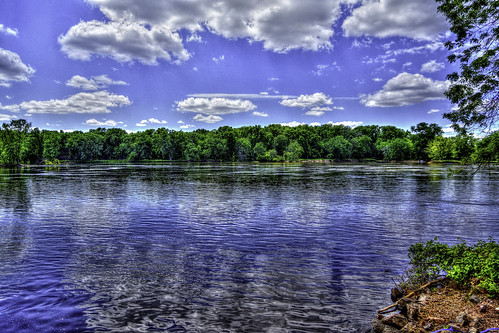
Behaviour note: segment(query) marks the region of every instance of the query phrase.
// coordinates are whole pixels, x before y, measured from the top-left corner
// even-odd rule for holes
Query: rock
[[[406,313],[407,318],[411,321],[416,321],[418,320],[419,312],[419,305],[416,303],[408,303],[407,306],[407,315]]]
[[[423,326],[424,331],[425,330],[428,330],[429,331],[433,329],[433,324],[430,322],[429,322]]]
[[[419,300],[419,302],[424,305],[429,299],[431,297],[427,294],[422,294],[419,298],[418,302]]]
[[[460,312],[456,317],[454,321],[459,326],[466,326],[470,323],[471,319],[469,315],[467,313],[463,312]]]
[[[371,325],[372,329],[374,333],[382,333],[385,327],[385,326],[381,320],[377,318],[376,318],[372,320]]]
[[[382,319],[383,324],[399,329],[403,327],[408,324],[408,319],[404,316],[400,314],[392,314]]]
[[[399,331],[402,333],[426,333],[426,331],[425,330],[418,327],[417,327],[416,323],[410,322]]]
[[[481,298],[480,297],[476,295],[473,295],[469,297],[469,301],[473,302],[473,303],[477,304],[481,302]]]
[[[468,330],[468,333],[478,333],[478,330],[476,328],[472,328]]]
[[[391,289],[391,299],[394,303],[395,302],[404,296],[404,291],[397,287]]]
[[[383,331],[381,332],[384,333],[400,333],[400,330],[396,328],[391,326],[385,325],[385,327]]]
[[[482,314],[483,313],[487,312],[493,309],[492,305],[491,305],[487,303],[482,303],[481,305],[480,303],[479,310]]]

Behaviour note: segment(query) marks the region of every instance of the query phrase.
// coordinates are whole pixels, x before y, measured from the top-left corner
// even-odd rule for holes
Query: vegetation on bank
[[[480,140],[464,133],[452,138],[442,137],[443,129],[436,124],[419,123],[408,131],[392,126],[383,126],[371,125],[352,128],[340,125],[304,126],[290,127],[274,124],[263,127],[258,125],[235,128],[226,126],[210,131],[201,129],[191,132],[176,131],[164,128],[146,130],[142,132],[128,133],[124,129],[113,128],[109,129],[99,128],[85,132],[77,131],[69,133],[32,128],[30,123],[21,118],[2,125],[0,132],[0,164],[10,166],[25,164],[56,164],[61,160],[79,162],[85,162],[97,160],[113,160],[136,161],[146,160],[205,161],[259,161],[266,162],[295,161],[301,159],[328,159],[340,161],[351,160],[452,160],[470,162],[499,161],[499,131]]]
[[[414,243],[409,249],[410,267],[407,271],[405,277],[400,280],[397,286],[404,293],[410,290],[413,290],[434,280],[443,277],[447,277],[463,287],[470,288],[472,292],[484,292],[491,297],[499,297],[499,245],[491,237],[486,241],[479,241],[473,245],[469,245],[462,241],[452,246],[438,242],[436,238],[425,243]]]

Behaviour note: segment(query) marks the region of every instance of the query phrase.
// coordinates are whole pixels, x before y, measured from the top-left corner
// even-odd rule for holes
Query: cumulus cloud
[[[23,102],[16,105],[4,106],[0,106],[0,109],[6,109],[14,112],[23,110],[29,114],[87,114],[110,113],[110,108],[113,108],[127,106],[131,104],[130,100],[126,96],[114,94],[104,91],[97,91],[99,92],[85,93],[79,93],[71,96],[65,99],[57,100],[35,101]]]
[[[105,15],[112,21],[125,21],[136,22],[140,24],[162,25],[173,31],[184,29],[194,32],[206,29],[212,33],[231,39],[245,38],[252,42],[262,42],[265,49],[277,52],[285,52],[294,49],[317,50],[323,48],[331,48],[330,39],[333,35],[332,25],[337,21],[341,14],[341,3],[350,2],[349,0],[333,0],[329,1],[315,0],[308,1],[296,0],[270,0],[266,1],[254,0],[237,1],[199,0],[142,0],[140,4],[133,0],[86,0],[92,4],[98,6]]]
[[[215,115],[212,114],[208,115],[197,114],[197,115],[193,117],[193,120],[200,122],[210,123],[208,124],[210,124],[219,122],[223,120],[223,118],[219,116]]]
[[[18,35],[18,30],[14,28],[15,29],[2,25],[4,24],[0,24],[0,33],[2,33],[6,35],[11,36],[17,37]]]
[[[71,59],[89,61],[95,55],[111,58],[121,63],[132,62],[137,60],[146,65],[157,65],[159,58],[171,62],[180,62],[188,60],[191,56],[184,48],[181,38],[178,33],[172,31],[164,26],[153,26],[149,29],[144,25],[138,23],[123,20],[118,22],[113,21],[108,23],[95,21],[82,22],[70,28],[66,34],[59,36],[58,41],[61,46],[61,50]]]
[[[94,76],[90,78],[86,78],[79,75],[76,75],[66,82],[67,86],[85,90],[97,90],[101,89],[106,88],[112,85],[128,85],[125,81],[115,81],[111,79],[106,75]]]
[[[256,106],[249,100],[236,99],[220,98],[219,97],[213,98],[198,98],[190,97],[185,100],[177,102],[177,110],[183,112],[193,112],[208,115],[220,115],[238,113],[250,111],[256,109]],[[216,121],[221,121],[221,117],[211,119],[220,119]]]
[[[155,118],[150,118],[148,119],[142,120],[138,123],[136,123],[136,126],[143,127],[148,125],[149,124],[167,124],[167,121],[165,120],[159,120]]]
[[[253,114],[255,116],[264,117],[268,117],[269,115],[267,113],[263,112],[254,111]]]
[[[332,111],[333,109],[329,107],[313,107],[305,113],[307,114],[305,115],[316,116],[322,116],[327,111]]]
[[[432,109],[426,113],[430,114],[435,113],[437,113],[441,111],[438,109]]]
[[[305,125],[307,124],[296,121],[293,121],[291,122],[286,123],[282,123],[279,125],[290,127],[296,127],[301,125]]]
[[[445,64],[443,63],[437,62],[436,60],[432,60],[422,65],[421,70],[421,72],[432,73],[442,70],[445,68]]]
[[[438,81],[427,78],[420,74],[411,74],[404,72],[391,79],[385,84],[381,90],[371,95],[366,95],[361,98],[361,103],[369,107],[393,107],[411,105],[431,100],[445,99],[444,92],[449,88],[449,83],[445,81]]]
[[[347,121],[335,122],[329,121],[328,124],[330,125],[337,126],[341,125],[353,128],[357,127],[362,125],[364,123],[361,121]]]
[[[372,36],[384,38],[397,36],[412,38],[418,40],[432,40],[437,36],[448,31],[449,26],[445,19],[437,10],[437,3],[433,0],[382,0],[378,1],[364,1],[361,6],[352,11],[352,15],[345,20],[343,24],[343,29],[346,36]]]
[[[0,87],[10,87],[12,82],[28,82],[30,77],[35,73],[34,69],[28,65],[25,65],[18,54],[2,48],[0,48]]]
[[[321,92],[310,95],[301,95],[297,98],[289,98],[283,99],[280,103],[281,105],[289,107],[299,107],[303,109],[315,107],[319,107],[325,105],[329,105],[333,104],[332,99],[328,96]]]
[[[3,122],[7,122],[18,118],[18,117],[14,115],[0,114],[0,121]],[[0,107],[1,109],[1,105],[0,103]]]
[[[180,120],[177,123],[181,126],[178,126],[182,129],[187,129],[194,128],[195,126],[191,124],[186,124],[184,121]]]
[[[123,124],[123,122],[117,122],[113,120],[106,120],[102,122],[95,119],[88,119],[85,123],[85,125],[91,126],[102,127],[114,127],[119,124]]]

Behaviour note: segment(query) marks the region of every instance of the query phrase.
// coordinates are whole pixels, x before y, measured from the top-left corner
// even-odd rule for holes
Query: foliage
[[[388,161],[395,160],[399,161],[404,160],[410,159],[412,155],[413,147],[412,142],[407,138],[394,138],[387,141],[383,141],[382,142],[380,138],[376,144],[377,149],[382,153],[383,159]]]
[[[420,123],[413,128],[413,134],[393,126],[360,126],[353,129],[341,125],[337,126],[328,124],[317,126],[302,125],[295,127],[289,127],[273,124],[265,127],[257,126],[249,126],[234,128],[226,126],[210,131],[201,129],[191,132],[176,131],[164,128],[146,130],[142,132],[130,133],[118,128],[98,128],[85,132],[77,131],[70,133],[59,131],[38,130],[24,120],[15,120],[8,124],[3,124],[0,130],[0,165],[14,166],[28,163],[32,164],[58,160],[81,162],[113,159],[130,161],[147,160],[196,161],[255,161],[270,162],[295,161],[302,158],[311,159],[332,159],[341,161],[353,159],[372,160],[404,160],[421,158],[420,151],[424,146],[424,151],[434,159],[454,159],[480,162],[494,160],[499,160],[499,134],[494,133],[479,141],[470,136],[460,135],[453,138],[443,138],[438,135],[430,141],[429,139],[441,131],[437,124]]]
[[[406,285],[416,286],[424,284],[441,276],[446,275],[451,279],[462,285],[480,289],[495,297],[499,296],[499,245],[491,238],[486,241],[479,241],[474,245],[468,245],[462,240],[458,243],[452,246],[438,242],[436,238],[425,243],[416,243],[410,246],[409,251],[410,267],[408,271]]]
[[[452,63],[458,61],[462,71],[450,74],[447,78],[451,81],[451,85],[446,95],[452,103],[458,106],[451,112],[443,115],[453,122],[453,126],[456,130],[464,132],[469,128],[477,127],[483,129],[491,128],[499,119],[499,10],[499,0],[436,0],[439,4],[438,10],[446,16],[451,26],[450,30],[454,33],[456,39],[445,42],[446,47],[453,52],[447,59]]]
[[[476,152],[472,155],[472,159],[476,162],[480,163],[494,161],[499,161],[499,131],[496,131],[477,143],[477,147]]]
[[[415,158],[419,160],[428,160],[429,157],[426,149],[431,141],[437,137],[443,134],[442,128],[436,124],[430,124],[423,122],[411,127],[411,131],[415,133],[411,137],[412,143],[413,141]]]
[[[328,153],[327,158],[337,160],[344,160],[349,159],[352,153],[352,144],[346,138],[341,135],[338,135],[324,142],[323,146],[327,153]]]

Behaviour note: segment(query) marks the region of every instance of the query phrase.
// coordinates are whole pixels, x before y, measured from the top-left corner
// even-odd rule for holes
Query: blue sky
[[[0,123],[23,117],[39,128],[54,130],[87,130],[98,127],[115,127],[133,131],[162,127],[186,131],[200,128],[213,129],[222,126],[268,125],[272,123],[292,125],[300,124],[393,125],[407,129],[420,122],[438,123],[450,133],[449,122],[441,116],[453,107],[442,94],[448,87],[445,76],[456,69],[445,61],[448,53],[443,44],[450,36],[445,18],[437,12],[434,0],[153,0],[0,0]]]

